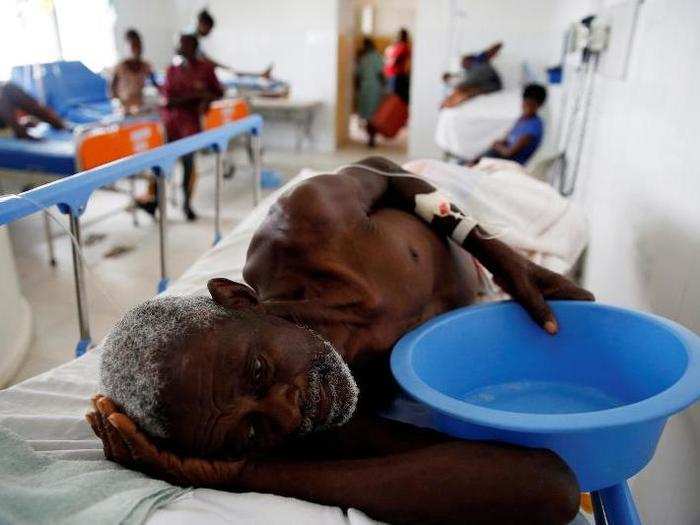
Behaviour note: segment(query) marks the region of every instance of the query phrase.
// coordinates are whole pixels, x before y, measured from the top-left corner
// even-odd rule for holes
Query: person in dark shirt
[[[529,84],[524,88],[522,106],[523,112],[505,137],[494,142],[490,148],[471,162],[472,166],[483,157],[506,159],[511,160],[523,165],[532,157],[542,141],[544,130],[544,125],[541,118],[537,113],[546,100],[546,89],[540,84]]]

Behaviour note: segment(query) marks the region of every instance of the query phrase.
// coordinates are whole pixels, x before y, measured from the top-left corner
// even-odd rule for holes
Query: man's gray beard
[[[359,394],[359,389],[351,373],[349,368],[340,355],[333,347],[330,342],[324,341],[325,351],[317,355],[311,365],[307,390],[302,413],[302,423],[298,433],[302,435],[314,431],[324,430],[331,427],[340,426],[348,422],[353,415],[357,405]],[[323,383],[330,404],[328,416],[325,422],[317,423],[316,418],[320,407],[321,389]]]

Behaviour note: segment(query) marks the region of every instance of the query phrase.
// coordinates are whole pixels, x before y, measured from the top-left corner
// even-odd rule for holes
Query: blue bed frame
[[[62,213],[69,215],[70,231],[80,245],[80,219],[92,194],[97,189],[146,170],[153,170],[157,180],[159,208],[158,219],[159,231],[160,277],[157,287],[158,292],[165,290],[169,281],[166,262],[167,227],[166,180],[171,174],[177,161],[182,156],[203,149],[212,148],[216,155],[215,218],[214,244],[221,239],[221,192],[223,176],[222,163],[222,153],[226,151],[231,138],[250,133],[252,142],[254,173],[254,203],[258,204],[260,197],[261,167],[261,136],[263,121],[259,115],[252,115],[238,121],[207,131],[202,132],[145,152],[112,162],[96,168],[71,175],[56,181],[22,193],[18,196],[12,195],[0,197],[0,225],[4,225],[56,205]],[[82,355],[92,344],[88,317],[82,261],[76,246],[72,244],[72,250],[80,337],[75,350],[76,356]]]

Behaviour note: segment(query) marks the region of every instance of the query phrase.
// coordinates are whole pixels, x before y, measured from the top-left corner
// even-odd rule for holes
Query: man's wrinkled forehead
[[[233,394],[239,390],[241,378],[250,349],[255,344],[257,331],[255,327],[238,319],[218,320],[214,325],[206,330],[183,335],[182,347],[177,359],[170,363],[171,377],[167,395],[173,402],[188,404],[192,402],[199,404],[204,396],[209,397],[212,392],[226,391]]]
[[[183,335],[183,347],[182,356],[185,361],[191,363],[199,362],[206,363],[216,362],[220,357],[224,356],[231,360],[237,360],[242,357],[250,343],[257,338],[260,332],[258,325],[253,319],[238,316],[225,319],[219,319],[211,326]]]
[[[288,339],[294,339],[293,334],[289,334],[289,326],[252,313],[244,312],[229,318],[219,320],[207,329],[184,335],[182,356],[181,361],[183,367],[187,369],[193,366],[201,368],[213,368],[214,372],[226,373],[229,377],[234,372],[242,369],[251,351],[275,345],[282,345]]]

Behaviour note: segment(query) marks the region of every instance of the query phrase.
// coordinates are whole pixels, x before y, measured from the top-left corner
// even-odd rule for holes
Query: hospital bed
[[[126,118],[113,105],[107,93],[107,81],[77,61],[59,61],[51,63],[15,66],[11,74],[12,80],[45,104],[51,107],[65,120],[76,127],[76,133],[52,130],[44,125],[35,136],[41,140],[35,142],[0,137],[0,179],[0,187],[7,191],[38,185],[164,144],[166,140],[163,128],[158,122],[156,113],[136,119]],[[251,112],[242,98],[230,98],[214,102],[202,121],[203,129],[211,129],[246,116]],[[44,227],[51,266],[55,261],[50,221],[44,215]],[[226,152],[222,160],[225,174],[234,172]],[[134,177],[129,177],[130,193],[133,201],[135,184]],[[137,224],[136,208],[131,204],[133,222]]]
[[[221,152],[225,151],[232,138],[247,133],[253,135],[252,146],[255,162],[254,189],[253,193],[256,204],[260,197],[260,134],[262,127],[262,118],[256,114],[177,141],[75,174],[17,195],[0,197],[0,225],[8,224],[16,220],[56,205],[61,212],[69,216],[70,231],[76,242],[72,244],[80,336],[75,355],[81,355],[92,344],[85,301],[85,287],[82,261],[80,255],[80,217],[84,212],[90,197],[94,191],[146,170],[152,170],[157,178],[159,207],[160,280],[157,289],[162,292],[167,286],[166,245],[167,213],[166,198],[167,192],[166,179],[170,176],[179,157],[206,148],[213,148],[216,155],[215,222],[214,243],[221,238],[221,187],[222,171]],[[103,139],[107,134],[101,133],[91,138],[97,141]],[[143,133],[143,150],[149,149]],[[160,124],[152,123],[153,129],[157,129]]]
[[[100,352],[98,347],[73,361],[30,380],[0,392],[0,424],[17,433],[33,447],[51,456],[66,459],[102,459],[101,445],[83,419],[91,395],[99,389],[97,382]],[[254,115],[103,167],[87,171],[26,193],[42,208],[58,205],[62,212],[70,214],[72,232],[80,239],[79,218],[91,193],[97,188],[142,169],[153,168],[157,171],[161,199],[165,198],[164,180],[178,156],[207,146],[221,151],[232,137],[252,132],[259,159],[261,117]],[[149,523],[157,525],[179,523],[247,523],[366,524],[375,523],[360,512],[351,509],[345,514],[339,509],[271,495],[251,494],[233,494],[209,489],[196,489],[165,505],[150,517]],[[165,216],[159,221],[161,265],[161,279],[158,290],[171,295],[206,294],[206,282],[212,277],[225,277],[240,281],[250,240],[275,200],[292,186],[315,174],[307,171],[261,201],[249,216],[218,242],[179,278],[169,285],[165,263],[166,239]],[[596,494],[597,525],[632,525],[624,516],[631,516],[634,503],[626,487],[602,502]],[[36,205],[21,199],[0,198],[0,225],[38,211]],[[387,416],[429,425],[420,406],[408,403],[395,408],[396,412]],[[83,331],[84,286],[80,261],[74,251],[82,343],[90,336]],[[616,518],[606,520],[603,511]],[[575,523],[587,523],[580,516]],[[217,180],[221,180],[221,170],[217,170]],[[82,352],[86,345],[80,344],[78,350]],[[255,170],[259,179],[259,162]]]
[[[305,139],[309,146],[313,145],[314,138],[312,132],[314,119],[316,114],[322,105],[321,101],[311,100],[301,100],[282,98],[254,97],[250,99],[250,104],[253,111],[262,115],[266,121],[277,121],[290,123],[296,128],[295,149],[298,153],[301,149]]]
[[[41,133],[35,135],[39,140],[28,140],[0,137],[0,194],[5,192],[14,193],[20,189],[37,186],[72,175],[77,172],[95,167],[165,144],[165,134],[162,124],[151,119],[134,119],[109,125],[83,126],[74,132],[53,130],[45,126]],[[43,214],[45,232],[50,264],[55,265],[53,242],[53,236],[48,218]],[[130,188],[128,192],[133,200],[134,194],[134,177],[129,177]],[[135,210],[132,206],[132,215],[136,224]]]
[[[256,75],[237,75],[233,76],[223,76],[220,80],[223,85],[229,90],[235,90],[236,94],[244,96],[257,96],[274,98],[275,97],[283,97],[289,94],[290,88],[288,83],[278,79],[266,78]]]
[[[107,82],[103,77],[93,72],[80,61],[57,61],[49,63],[15,66],[11,72],[11,80],[44,104],[52,108],[66,121],[72,124],[82,124],[121,119],[121,114],[116,111],[109,96]]]

